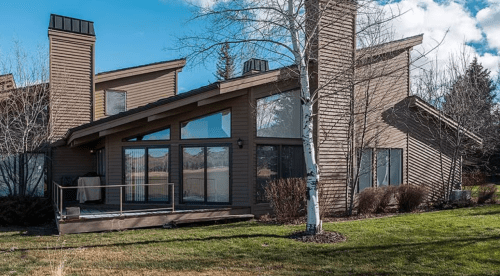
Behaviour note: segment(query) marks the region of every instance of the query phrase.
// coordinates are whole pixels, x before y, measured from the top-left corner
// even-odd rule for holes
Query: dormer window
[[[110,116],[118,114],[118,113],[126,111],[126,91],[107,90],[105,94],[106,106],[106,115]]]

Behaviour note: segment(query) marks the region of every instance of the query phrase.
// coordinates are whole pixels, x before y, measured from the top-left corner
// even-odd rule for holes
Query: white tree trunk
[[[288,0],[288,13],[289,29],[291,34],[292,40],[295,63],[298,67],[300,74],[302,117],[302,136],[304,155],[306,165],[307,179],[307,220],[306,231],[312,234],[316,234],[322,231],[322,225],[320,220],[318,194],[318,187],[319,175],[318,168],[315,157],[315,150],[313,136],[313,120],[312,122],[313,106],[310,91],[308,68],[305,52],[300,45],[296,22],[293,17],[294,13],[294,0]]]

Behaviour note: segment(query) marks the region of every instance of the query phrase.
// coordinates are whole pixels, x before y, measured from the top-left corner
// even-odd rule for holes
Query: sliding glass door
[[[182,148],[182,185],[183,189],[182,198],[183,202],[188,203],[230,204],[230,146],[186,146]]]
[[[149,187],[144,184],[164,184],[169,182],[169,147],[143,147],[141,148],[124,148],[124,184],[128,186],[125,189],[125,201],[130,202],[168,202],[168,185],[154,186]]]

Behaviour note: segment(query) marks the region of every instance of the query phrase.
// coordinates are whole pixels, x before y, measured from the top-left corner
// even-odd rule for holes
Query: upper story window
[[[170,140],[170,127],[164,129],[150,133],[146,134],[139,135],[126,139],[127,142],[144,141],[159,141]]]
[[[108,90],[105,92],[106,108],[106,115],[110,116],[118,114],[118,113],[126,111],[126,91],[118,91]]]
[[[231,138],[231,111],[228,109],[213,114],[181,123],[181,139],[195,139],[218,138]]]
[[[262,98],[257,100],[257,114],[256,119],[257,133],[257,137],[288,138],[301,138],[301,112],[300,91],[293,91],[278,94]]]

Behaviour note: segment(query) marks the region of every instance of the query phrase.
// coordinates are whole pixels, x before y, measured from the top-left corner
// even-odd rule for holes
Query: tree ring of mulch
[[[336,232],[322,231],[321,233],[314,235],[310,235],[308,232],[304,231],[298,231],[300,232],[295,232],[291,234],[288,238],[303,242],[311,242],[323,244],[328,243],[338,243],[343,242],[347,240],[347,238],[340,233]]]

